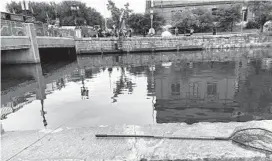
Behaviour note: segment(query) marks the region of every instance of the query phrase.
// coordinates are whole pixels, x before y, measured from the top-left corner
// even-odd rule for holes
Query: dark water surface
[[[30,130],[48,128],[55,128],[60,126],[75,127],[83,127],[95,125],[134,124],[179,123],[184,122],[190,124],[198,122],[223,122],[259,120],[272,120],[272,49],[242,49],[223,51],[215,50],[209,51],[153,53],[95,56],[84,56],[78,57],[76,62],[61,62],[33,65],[2,66],[2,93],[1,120],[5,131],[18,130]]]

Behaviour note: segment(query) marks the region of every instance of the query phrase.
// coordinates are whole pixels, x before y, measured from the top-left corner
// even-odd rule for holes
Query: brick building
[[[253,14],[248,8],[250,0],[238,0],[234,1],[230,0],[146,0],[146,13],[150,13],[150,12],[153,7],[153,12],[156,13],[161,16],[166,20],[166,24],[171,24],[171,21],[172,17],[176,11],[181,11],[187,9],[191,10],[189,9],[204,8],[209,9],[213,11],[215,11],[220,7],[228,5],[237,4],[237,3],[242,4],[243,7],[245,12],[244,13],[243,21],[247,21],[253,18]]]

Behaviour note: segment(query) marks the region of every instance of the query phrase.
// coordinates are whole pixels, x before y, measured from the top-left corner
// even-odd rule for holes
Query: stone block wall
[[[77,53],[88,52],[96,52],[111,51],[115,50],[115,45],[117,42],[117,38],[82,38],[84,39],[80,39],[76,40],[76,49]]]
[[[75,46],[75,42],[73,38],[61,37],[50,37],[44,36],[40,36],[36,38],[38,39],[37,40],[39,48],[61,48],[59,47],[65,48],[70,47],[74,48]]]
[[[232,48],[253,47],[268,46],[272,46],[272,36],[261,36],[254,34],[246,34],[244,35],[213,35],[197,36],[183,37],[185,36],[163,38],[161,37],[156,37],[126,38],[122,41],[122,45],[121,47],[123,51],[128,52],[160,50],[175,50],[198,49],[225,49]],[[84,38],[76,41],[76,47],[77,53],[82,53],[107,52],[116,51],[116,45],[118,42],[117,38]]]

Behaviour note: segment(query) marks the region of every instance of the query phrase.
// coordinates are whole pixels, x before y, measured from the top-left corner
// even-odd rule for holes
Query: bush
[[[246,26],[246,29],[259,29],[260,28],[260,24],[255,21],[249,21]]]

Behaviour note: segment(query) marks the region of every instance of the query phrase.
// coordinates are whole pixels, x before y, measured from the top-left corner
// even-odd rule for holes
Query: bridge
[[[40,63],[40,49],[53,49],[58,48],[75,49],[74,32],[65,30],[50,29],[53,31],[48,31],[47,27],[42,24],[38,24],[18,22],[14,21],[2,20],[1,27],[1,63],[8,64],[31,63]]]

